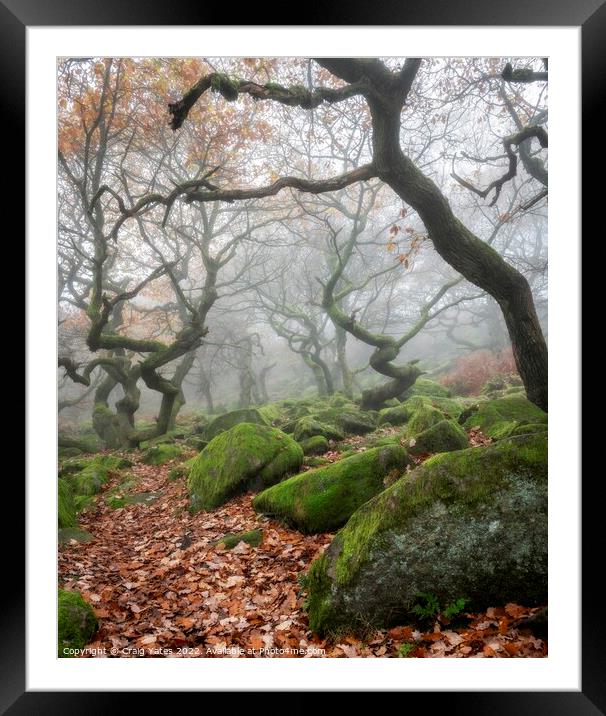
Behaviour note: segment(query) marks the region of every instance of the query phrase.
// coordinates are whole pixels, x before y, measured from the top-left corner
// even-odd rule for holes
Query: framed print
[[[602,44],[605,10],[598,2],[568,6],[468,4],[430,18],[428,6],[398,7],[331,9],[305,26],[231,25],[159,4],[48,6],[3,1],[5,136],[26,136],[27,366],[26,589],[19,593],[20,550],[3,613],[3,707],[8,714],[80,706],[101,714],[124,691],[407,691],[474,712],[599,713],[605,709],[595,558],[586,548],[581,635],[580,314],[580,102],[586,139],[593,136],[604,62]],[[597,185],[584,182],[583,208],[595,209]],[[583,519],[584,545],[597,543],[594,518]],[[583,508],[600,502],[586,483]],[[552,409],[547,470],[547,402]],[[552,174],[548,209],[548,132]]]

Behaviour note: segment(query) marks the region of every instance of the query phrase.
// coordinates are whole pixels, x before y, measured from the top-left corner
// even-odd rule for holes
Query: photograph
[[[313,659],[548,658],[548,528],[548,354],[548,158],[550,57],[512,55],[339,56],[60,56],[56,58],[56,337],[57,461],[56,657],[60,659],[173,658]]]

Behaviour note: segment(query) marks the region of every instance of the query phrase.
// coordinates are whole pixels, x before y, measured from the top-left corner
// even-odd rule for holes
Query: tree
[[[501,307],[510,337],[517,366],[530,400],[547,410],[547,347],[536,312],[531,290],[526,278],[462,223],[455,215],[445,195],[402,149],[400,139],[401,116],[422,63],[420,59],[408,58],[400,68],[392,69],[378,59],[318,58],[317,63],[346,84],[336,87],[287,87],[270,82],[262,84],[217,73],[204,74],[180,100],[169,105],[172,129],[179,129],[201,96],[211,88],[219,93],[228,101],[235,101],[241,93],[262,101],[270,101],[311,110],[324,103],[334,104],[362,96],[369,110],[372,123],[372,161],[346,173],[314,181],[291,176],[282,177],[263,187],[251,189],[206,189],[178,186],[169,195],[144,197],[135,209],[140,210],[152,204],[163,203],[168,211],[177,198],[187,192],[189,202],[235,201],[271,196],[288,187],[305,192],[318,193],[334,191],[354,183],[377,177],[390,186],[401,199],[417,211],[436,250],[444,260],[466,279],[491,295]]]

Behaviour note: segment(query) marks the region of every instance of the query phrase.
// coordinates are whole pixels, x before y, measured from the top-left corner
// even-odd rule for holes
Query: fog
[[[59,152],[58,175],[58,390],[60,430],[92,425],[105,437],[108,419],[127,427],[126,444],[138,445],[136,429],[169,413],[159,432],[187,413],[218,413],[273,401],[342,392],[376,409],[384,399],[362,393],[391,381],[401,381],[385,399],[399,395],[419,374],[443,382],[470,355],[491,356],[517,371],[501,300],[460,273],[438,251],[426,218],[377,175],[332,190],[299,189],[295,182],[270,196],[213,198],[213,194],[269,186],[284,176],[314,182],[344,175],[377,160],[373,119],[363,91],[338,102],[327,100],[309,108],[301,97],[321,87],[339,90],[344,82],[316,62],[300,59],[121,59],[93,58],[58,62]],[[438,188],[457,220],[527,281],[543,333],[547,337],[547,152],[535,135],[507,148],[502,141],[529,126],[547,128],[547,83],[506,81],[501,74],[506,64],[541,72],[541,58],[430,58],[422,61],[400,115],[399,142],[403,154]],[[175,131],[169,124],[168,102],[177,102],[204,74],[218,76]],[[388,362],[376,358],[381,345],[398,345]],[[404,67],[404,58],[382,59],[394,74]],[[254,83],[253,91],[237,84],[235,77]],[[270,101],[254,96],[263,87]],[[392,369],[407,365],[407,374]],[[511,152],[517,157],[511,173]]]

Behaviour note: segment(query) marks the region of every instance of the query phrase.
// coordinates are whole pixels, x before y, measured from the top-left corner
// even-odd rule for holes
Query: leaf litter
[[[111,510],[100,493],[94,505],[80,515],[80,526],[93,534],[93,542],[60,544],[58,559],[60,587],[79,591],[92,606],[99,620],[99,628],[83,656],[152,657],[248,657],[314,657],[355,658],[398,657],[404,649],[408,657],[491,658],[546,657],[548,645],[519,626],[540,609],[513,605],[491,608],[480,614],[466,614],[465,626],[454,628],[441,616],[429,631],[421,632],[414,624],[379,630],[360,638],[354,635],[332,641],[320,638],[309,630],[304,604],[305,596],[298,579],[332,541],[332,534],[305,535],[253,512],[250,493],[236,498],[213,512],[190,515],[185,481],[167,481],[170,465],[150,466],[138,463],[132,467],[138,491],[159,493],[158,499],[149,504],[135,503]],[[231,551],[216,543],[223,535],[262,529],[264,538],[257,548],[240,541]],[[116,474],[104,488],[104,493],[117,486],[121,478]]]

